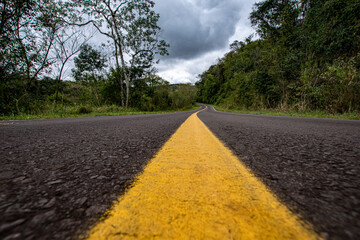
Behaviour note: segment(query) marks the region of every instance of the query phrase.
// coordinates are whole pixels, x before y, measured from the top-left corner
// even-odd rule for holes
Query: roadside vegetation
[[[40,93],[34,92],[20,105],[15,105],[17,109],[12,113],[0,116],[0,120],[17,120],[22,119],[53,118],[87,116],[120,115],[171,112],[179,111],[192,110],[199,107],[195,104],[196,94],[195,87],[188,84],[180,84],[172,85],[156,76],[142,79],[137,79],[137,85],[142,81],[143,86],[139,87],[132,87],[130,101],[134,107],[125,107],[118,103],[121,99],[116,93],[116,88],[111,75],[97,83],[97,95],[89,83],[84,82],[62,81],[60,87],[60,93],[56,94],[56,80],[48,78],[38,81]],[[150,85],[147,81],[153,81]]]
[[[36,116],[67,116],[113,114],[129,114],[135,112],[153,112],[191,109],[196,101],[215,105],[224,110],[267,112],[291,115],[297,114],[358,119],[360,114],[360,2],[356,0],[266,0],[256,4],[250,16],[251,23],[257,30],[258,39],[251,35],[243,41],[235,41],[230,45],[231,50],[214,65],[200,75],[196,86],[185,84],[172,85],[157,75],[156,64],[160,56],[168,54],[168,44],[159,37],[160,29],[157,24],[160,16],[154,12],[154,1],[148,0],[143,1],[135,0],[126,1],[88,0],[73,1],[55,0],[10,0],[1,5],[0,44],[0,119],[32,118]],[[96,34],[102,35],[106,40],[99,42],[90,40]]]
[[[188,84],[173,85],[156,75],[156,66],[158,56],[167,55],[168,44],[159,37],[160,29],[158,25],[159,15],[153,11],[154,1],[146,0],[115,1],[95,0],[66,1],[60,0],[8,0],[1,3],[0,46],[0,119],[15,119],[88,115],[92,116],[175,111],[194,108],[196,97],[196,87]],[[97,42],[91,38],[96,34],[104,36],[104,42]]]
[[[323,0],[289,1],[267,0],[256,4],[250,16],[252,24],[257,30],[259,39],[253,40],[252,36],[248,37],[244,42],[236,41],[231,45],[231,50],[214,65],[200,75],[199,80],[196,84],[198,88],[198,101],[216,105],[221,110],[241,110],[242,112],[313,116],[340,117],[359,119],[360,113],[360,2],[356,0]]]
[[[67,118],[70,117],[83,117],[106,116],[134,115],[141,114],[148,114],[165,113],[169,113],[183,111],[188,111],[197,109],[201,106],[197,105],[194,105],[191,107],[174,110],[164,110],[146,111],[142,111],[138,109],[134,108],[125,108],[120,106],[114,105],[106,105],[99,107],[95,107],[88,105],[79,105],[81,106],[60,107],[54,106],[54,109],[52,109],[38,113],[21,114],[15,115],[0,116],[0,120],[17,120],[40,119]]]
[[[272,109],[262,109],[256,110],[244,109],[228,108],[220,106],[214,105],[212,105],[217,111],[228,112],[259,115],[282,116],[300,117],[319,118],[342,119],[359,120],[360,120],[360,115],[356,112],[336,113],[332,114],[325,111],[318,110],[310,111],[304,111],[292,110],[286,109],[288,110]]]

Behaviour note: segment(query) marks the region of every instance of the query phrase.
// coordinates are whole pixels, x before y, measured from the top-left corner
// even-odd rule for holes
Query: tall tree
[[[106,58],[98,50],[93,49],[90,45],[86,44],[81,47],[80,54],[74,59],[75,67],[73,70],[73,75],[76,81],[88,82],[92,88],[94,94],[97,101],[98,106],[100,106],[100,103],[98,89],[98,82],[102,75],[102,71],[106,66]]]
[[[54,51],[55,58],[57,69],[56,77],[57,81],[56,86],[55,101],[57,102],[58,98],[59,86],[62,80],[62,77],[64,73],[66,65],[71,58],[78,53],[87,42],[93,35],[93,34],[86,35],[82,30],[74,26],[70,26],[70,28],[63,28],[60,33],[57,34],[55,40],[53,49]]]
[[[37,1],[27,0],[29,1],[11,0],[4,3],[2,11],[2,18],[4,18],[4,22],[1,22],[1,51],[0,55],[1,67],[7,70],[10,74],[14,72],[21,72],[25,73],[25,77],[30,81],[34,79],[53,62],[49,58],[51,49],[53,46],[58,31],[65,25],[64,18],[67,14],[68,9],[64,7],[68,5],[60,0],[51,0],[47,1],[43,0]],[[15,15],[10,18],[6,16],[14,13]]]
[[[124,105],[128,107],[129,103],[131,75],[130,71],[135,65],[148,68],[154,63],[154,56],[158,54],[162,55],[167,54],[166,47],[168,46],[163,40],[159,40],[159,35],[160,29],[157,23],[159,19],[159,15],[152,10],[155,3],[150,0],[83,0],[84,12],[94,19],[89,21],[104,35],[110,38],[113,42],[116,61],[116,69],[122,68],[126,87],[126,97]],[[106,23],[106,30],[101,24]],[[121,94],[123,95],[124,89],[121,89]],[[128,63],[125,59],[129,59]]]
[[[57,35],[62,28],[67,25],[65,20],[70,14],[71,8],[68,3],[62,0],[2,0],[0,7],[1,16],[0,31],[0,71],[1,85],[3,89],[9,89],[3,91],[1,98],[8,105],[14,105],[10,102],[15,102],[17,106],[21,100],[24,104],[27,95],[35,92],[38,87],[37,80],[41,74],[47,71],[52,71],[50,67],[54,62],[50,54]],[[12,85],[17,85],[16,89],[13,89]]]

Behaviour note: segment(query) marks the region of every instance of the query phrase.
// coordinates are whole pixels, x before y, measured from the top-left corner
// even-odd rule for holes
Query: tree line
[[[251,24],[256,28],[259,38],[255,41],[251,35],[244,41],[236,41],[230,45],[231,50],[213,66],[198,76],[199,80],[196,84],[198,88],[198,100],[205,103],[219,104],[229,108],[248,109],[267,109],[267,108],[302,111],[315,110],[325,110],[331,113],[360,112],[360,2],[356,0],[267,0],[256,3],[250,16]]]
[[[1,0],[0,13],[0,115],[41,112],[50,105],[62,106],[67,105],[111,105],[115,104],[124,108],[133,107],[145,110],[162,110],[174,108],[185,108],[191,106],[194,101],[194,87],[186,85],[176,88],[171,88],[170,84],[156,75],[155,65],[158,61],[156,56],[168,54],[168,44],[160,38],[159,15],[153,10],[154,2],[150,0],[79,0],[75,1],[55,0]],[[94,35],[101,33],[108,41],[95,46],[90,45],[90,40]],[[71,72],[75,81],[64,81],[64,73],[71,65],[72,61],[75,65]],[[104,54],[101,48],[106,50],[108,54]],[[165,103],[159,102],[162,97]],[[187,96],[189,90],[192,95]]]

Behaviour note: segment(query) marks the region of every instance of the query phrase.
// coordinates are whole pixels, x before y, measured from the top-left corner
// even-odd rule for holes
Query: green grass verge
[[[0,116],[0,120],[16,120],[39,119],[61,118],[78,117],[83,117],[106,116],[134,115],[143,114],[148,114],[167,113],[187,111],[195,110],[201,107],[198,105],[193,105],[192,107],[188,108],[174,110],[154,111],[142,111],[132,108],[125,108],[113,105],[111,106],[94,107],[88,106],[83,106],[73,107],[75,106],[57,108],[47,109],[40,113],[30,114],[22,114],[6,116]]]
[[[259,110],[255,110],[235,109],[231,109],[216,105],[210,105],[213,106],[217,111],[230,112],[248,114],[264,115],[279,116],[303,117],[316,118],[324,118],[339,119],[343,119],[360,120],[360,113],[356,112],[351,113],[335,114],[330,114],[324,111],[310,111],[298,112],[289,110],[287,111],[283,111],[275,109]]]

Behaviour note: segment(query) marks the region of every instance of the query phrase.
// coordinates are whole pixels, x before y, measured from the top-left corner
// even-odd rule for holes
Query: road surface
[[[82,233],[102,215],[125,189],[162,145],[193,112],[180,113],[139,115],[112,117],[96,117],[38,120],[1,122],[0,129],[0,190],[0,239],[69,239]]]
[[[216,112],[211,106],[208,111],[204,111],[198,114],[199,118],[205,123],[214,134],[218,137],[268,186],[280,199],[314,225],[315,229],[325,238],[334,239],[360,239],[360,121],[268,116]]]
[[[153,115],[61,119],[0,122],[0,129],[0,186],[2,190],[0,196],[0,239],[69,239],[83,234],[125,190],[137,174],[141,172],[151,158],[180,126],[194,111],[189,112]],[[360,121],[258,116],[216,112],[211,107],[197,115],[214,134],[228,146],[282,202],[312,224],[321,237],[331,239],[360,239],[360,176],[360,125]]]

